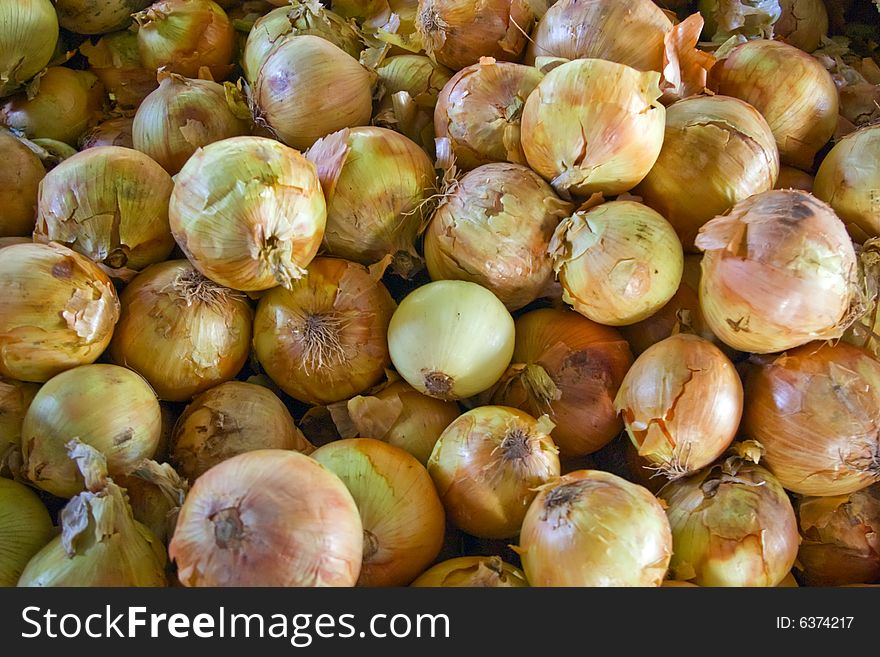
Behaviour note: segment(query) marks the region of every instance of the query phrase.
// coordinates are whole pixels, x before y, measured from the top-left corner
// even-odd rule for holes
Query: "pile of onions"
[[[39,185],[46,172],[40,158],[27,146],[8,131],[0,130],[0,157],[5,164],[0,170],[0,237],[19,236],[29,236],[33,231]]]
[[[785,491],[775,477],[762,467],[733,457],[723,463],[704,470],[691,477],[672,482],[662,491],[673,536],[674,551],[670,565],[671,576],[675,579],[689,581],[701,586],[731,587],[735,586],[774,587],[788,575],[797,557],[799,538],[794,511]]]
[[[151,0],[101,0],[97,2],[93,0],[54,0],[60,26],[69,31],[85,35],[102,34],[125,28],[131,23],[131,14],[139,11],[151,4]]]
[[[192,482],[214,466],[234,456],[259,449],[273,449],[294,450],[308,455],[315,449],[295,426],[293,419],[284,404],[271,390],[259,385],[237,381],[229,381],[198,395],[179,418],[173,430],[170,449],[171,458],[180,474]]]
[[[48,173],[40,186],[37,222],[34,234],[36,239],[61,243],[108,267],[138,270],[166,259],[175,245],[168,222],[167,205],[174,185],[170,177],[155,161],[135,150],[114,146],[106,146],[86,150],[65,160]]]
[[[67,442],[74,436],[106,457],[108,471],[111,475],[126,474],[143,459],[153,457],[158,447],[162,425],[160,406],[154,392],[146,381],[133,371],[116,365],[94,364],[74,368],[57,375],[42,386],[34,398],[25,416],[21,430],[22,450],[25,461],[27,478],[40,488],[60,497],[71,497],[83,490],[83,479],[75,464],[67,455]],[[115,400],[112,406],[102,403],[111,398]]]
[[[10,95],[48,65],[54,53],[59,33],[58,18],[51,0],[19,0],[15,2],[4,2],[0,8],[0,23],[3,27],[0,42],[0,98]]]
[[[336,132],[318,140],[308,151],[307,158],[316,165],[327,203],[327,221],[324,236],[324,244],[328,253],[367,265],[377,263],[387,255],[392,257],[391,268],[406,277],[419,268],[420,258],[415,248],[415,242],[424,224],[423,209],[436,188],[436,176],[431,160],[418,145],[399,133],[381,127],[357,127]]]
[[[743,430],[745,434],[761,443],[765,449],[764,463],[787,489],[800,494],[822,496],[847,495],[880,480],[880,363],[862,349],[842,342],[837,344],[809,344],[757,363],[746,379]]]
[[[419,287],[404,298],[392,317],[388,329],[388,343],[391,359],[398,373],[418,391],[439,399],[454,400],[473,396],[488,389],[498,381],[509,365],[514,345],[514,320],[501,301],[487,289],[468,281],[436,281]]]
[[[116,117],[102,122],[82,135],[79,141],[80,150],[102,146],[117,146],[127,148],[134,148],[133,139],[133,119],[128,117]]]
[[[527,164],[520,140],[520,122],[525,101],[544,76],[538,69],[508,62],[497,62],[490,58],[482,58],[480,63],[462,69],[444,86],[437,100],[434,118],[435,133],[438,138],[448,137],[459,169],[469,170],[490,162],[507,162]]]
[[[492,395],[493,403],[519,408],[536,417],[546,413],[554,423],[553,440],[563,456],[573,457],[586,455],[601,448],[619,434],[623,426],[613,405],[618,389],[633,360],[629,348],[618,332],[611,328],[597,324],[572,311],[561,309],[539,309],[524,314],[515,321],[515,346],[511,365]]]
[[[52,539],[53,533],[52,521],[46,508],[34,492],[22,484],[5,478],[0,477],[0,543],[3,547],[0,556],[0,587],[15,587],[22,572],[30,559]]]
[[[649,491],[607,472],[596,470],[579,470],[565,475],[553,482],[541,487],[524,520],[518,550],[528,582],[533,586],[591,586],[614,587],[660,586],[672,556],[672,535],[663,507]]]
[[[89,69],[102,83],[113,101],[122,109],[136,109],[145,97],[157,87],[156,71],[148,68],[142,64],[137,42],[137,35],[129,31],[122,31],[103,36],[96,44],[86,41],[78,48],[88,61]]]
[[[585,211],[581,210],[559,224],[549,247],[554,269],[563,288],[562,298],[579,313],[601,324],[619,326],[635,323],[649,317],[664,306],[673,296],[680,285],[683,269],[683,253],[681,244],[672,226],[656,211],[635,201],[611,201]]]
[[[772,189],[779,173],[779,156],[773,134],[764,118],[753,107],[738,99],[721,96],[696,96],[678,102],[667,108],[665,136],[657,162],[634,192],[672,224],[686,248],[693,250],[693,242],[700,227],[716,216],[724,213],[737,203],[752,195]],[[700,171],[700,183],[694,184],[693,171]]]
[[[521,139],[523,150],[530,167],[549,181],[560,194],[586,196],[598,192],[608,195],[620,194],[632,188],[644,178],[656,162],[663,142],[666,109],[660,104],[659,73],[638,71],[627,66],[602,60],[589,59],[572,61],[559,66],[548,73],[526,100],[521,121]]]
[[[506,588],[518,588],[529,587],[525,576],[519,569],[504,561],[499,557],[466,556],[447,560],[433,566],[417,578],[410,586],[415,587],[433,587]]]
[[[705,39],[724,44],[734,34],[741,40],[751,38],[770,38],[773,34],[773,27],[781,15],[781,2],[777,0],[699,0],[698,8],[705,21]]]
[[[380,382],[390,362],[386,333],[396,304],[380,279],[380,273],[346,260],[320,257],[310,264],[305,275],[288,288],[276,287],[261,297],[255,316],[253,345],[256,357],[269,377],[284,391],[296,399],[311,404],[324,404],[343,400],[365,391]]]
[[[142,12],[136,13],[133,17],[138,26],[137,35],[139,52],[144,66],[153,71],[163,66],[166,71],[191,78],[199,78],[199,69],[206,66],[214,80],[221,80],[227,77],[232,68],[232,62],[236,45],[234,28],[224,10],[211,0],[160,0]]]
[[[336,441],[317,449],[311,457],[340,478],[349,490],[357,505],[363,527],[363,561],[357,585],[369,587],[403,586],[408,584],[431,564],[437,556],[444,540],[445,522],[443,507],[426,469],[404,450],[374,439],[361,438]]]
[[[466,174],[445,196],[433,216],[425,235],[425,257],[429,273],[434,280],[451,279],[471,281],[490,289],[512,312],[547,294],[553,279],[553,267],[548,251],[554,232],[562,219],[570,214],[572,205],[558,198],[551,187],[538,175],[521,164],[494,163],[481,166]]]
[[[197,479],[184,502],[169,548],[169,555],[177,564],[179,581],[186,586],[354,586],[360,574],[363,550],[363,528],[354,499],[340,479],[313,459],[294,451],[269,449],[252,451],[225,460]]]
[[[735,367],[716,346],[700,337],[688,334],[677,334],[655,344],[638,357],[624,379],[615,401],[615,407],[621,414],[630,438],[638,449],[638,454],[670,480],[688,475],[708,465],[724,453],[736,435],[743,409],[743,389]]]
[[[288,38],[272,49],[259,71],[253,84],[254,111],[257,123],[269,127],[276,136],[286,144],[301,150],[307,149],[319,138],[341,129],[369,124],[372,112],[372,75],[357,60],[329,41],[315,35],[301,35]]]
[[[823,0],[779,0],[782,11],[781,16],[774,26],[774,33],[782,38],[785,42],[806,52],[810,53],[820,47],[823,38],[827,37],[829,25],[829,17]]]
[[[119,301],[111,281],[97,265],[83,256],[61,245],[16,244],[4,247],[0,261],[0,289],[16,290],[16,294],[0,294],[0,333],[3,337],[3,347],[0,351],[0,375],[24,381],[43,382],[65,369],[92,362],[100,356],[110,341],[119,313]]]
[[[832,339],[840,336],[847,323],[853,294],[852,287],[856,277],[856,255],[844,225],[829,206],[806,192],[780,190],[759,194],[740,202],[726,215],[715,218],[701,229],[695,243],[704,252],[700,290],[702,309],[711,330],[724,342],[735,349],[756,353],[778,352],[818,339]]]
[[[314,165],[297,152],[271,139],[258,137],[233,137],[209,145],[197,151],[176,176],[169,208],[171,230],[181,249],[200,272],[220,284],[242,291],[260,291],[280,285],[291,286],[300,276],[319,248],[326,221],[326,205]]]
[[[170,260],[152,266],[136,277],[127,285],[120,297],[122,311],[109,349],[114,362],[132,368],[143,376],[153,387],[160,399],[171,401],[187,401],[194,395],[236,376],[248,359],[253,313],[245,295],[217,284],[203,276],[187,260]]]
[[[783,163],[803,169],[811,169],[816,153],[831,139],[837,125],[838,113],[838,94],[832,78],[819,61],[795,47],[778,41],[757,40],[744,43],[734,48],[711,69],[708,81],[710,89],[715,93],[739,98],[750,104],[762,114],[772,130]]]
[[[814,184],[813,176],[796,168],[787,166],[781,166],[777,180],[774,189],[782,190],[789,189],[798,189],[803,191],[812,192]]]

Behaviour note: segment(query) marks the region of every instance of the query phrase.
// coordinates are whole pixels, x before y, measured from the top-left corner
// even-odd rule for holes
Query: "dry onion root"
[[[410,586],[417,587],[523,588],[528,586],[525,576],[519,569],[504,561],[499,557],[466,556],[446,560],[433,566],[419,576]]]

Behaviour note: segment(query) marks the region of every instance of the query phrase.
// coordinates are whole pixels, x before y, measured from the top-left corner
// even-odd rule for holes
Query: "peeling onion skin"
[[[156,71],[149,69],[142,64],[137,44],[137,34],[127,31],[122,31],[105,35],[94,45],[88,40],[81,44],[79,50],[87,59],[90,71],[100,80],[119,108],[127,110],[135,110],[147,95],[158,87]]]
[[[109,343],[121,309],[113,284],[100,268],[85,257],[61,245],[16,244],[4,247],[0,263],[0,375],[31,382],[43,382],[66,369],[96,361]]]
[[[80,150],[102,146],[116,146],[134,149],[132,133],[133,118],[127,117],[116,117],[102,122],[82,135],[79,141]]]
[[[774,33],[782,38],[787,43],[808,53],[815,51],[821,44],[822,39],[828,35],[829,17],[823,0],[779,0],[782,14],[774,26]]]
[[[0,12],[0,21],[5,25],[4,38],[0,46],[0,98],[10,95],[48,65],[54,54],[59,32],[58,18],[54,6],[50,0],[20,0],[4,4],[4,8]]]
[[[825,496],[849,494],[880,481],[880,365],[866,350],[841,342],[834,345],[814,343],[756,362],[746,378],[743,434],[763,444],[765,452],[762,462],[788,490],[804,495]]]
[[[233,457],[219,464],[196,480],[181,509],[176,528],[169,546],[169,556],[177,563],[179,580],[185,586],[209,587],[214,586],[354,586],[360,574],[363,549],[363,529],[355,501],[341,480],[318,462],[298,452],[282,450],[258,450]]]
[[[131,15],[143,9],[151,4],[151,0],[54,0],[60,25],[67,30],[80,34],[92,35],[105,33],[126,28],[131,22]]]
[[[414,587],[449,588],[454,587],[487,588],[523,588],[529,586],[524,574],[517,568],[503,561],[500,557],[466,556],[446,560],[433,566],[420,575],[410,586]]]
[[[30,236],[33,231],[36,212],[39,185],[46,174],[45,168],[37,155],[10,133],[0,130],[0,156],[5,164],[0,171],[0,237]]]
[[[4,478],[0,478],[0,587],[14,587],[30,559],[52,539],[54,532],[52,521],[44,504],[32,490],[20,483]]]
[[[663,507],[649,491],[607,472],[596,470],[580,470],[565,475],[553,482],[541,487],[524,520],[518,549],[527,579],[531,586],[604,587],[656,587],[662,584],[672,552],[672,535]]]

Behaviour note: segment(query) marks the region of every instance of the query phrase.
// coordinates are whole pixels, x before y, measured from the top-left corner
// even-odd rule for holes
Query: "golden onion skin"
[[[787,43],[809,53],[820,47],[823,38],[828,36],[829,20],[828,14],[823,0],[780,0],[779,4],[782,10],[782,14],[774,26],[774,33],[779,36]]]
[[[0,22],[3,26],[3,37],[0,41],[0,98],[10,95],[48,65],[54,54],[59,33],[58,18],[54,7],[50,0],[16,0],[16,2],[5,2],[0,10]]]
[[[44,166],[37,155],[28,147],[9,132],[0,131],[0,157],[4,163],[0,173],[0,237],[30,236],[33,230],[36,215],[38,188],[46,173]]]
[[[16,585],[29,560],[52,539],[54,531],[51,518],[44,504],[32,490],[20,483],[4,478],[0,478],[0,587],[12,587]]]
[[[80,34],[102,34],[125,28],[131,23],[131,15],[143,9],[151,4],[151,0],[55,0],[59,24],[67,30]]]
[[[529,586],[524,574],[517,568],[505,562],[498,556],[465,556],[446,560],[433,566],[420,575],[410,586],[415,587],[447,588],[454,587],[487,588],[523,588]]]
[[[705,19],[704,39],[720,44],[725,42],[733,35],[744,38],[769,37],[773,35],[773,27],[781,15],[781,2],[776,0],[699,0],[698,7],[700,13]]]
[[[812,192],[814,185],[814,178],[809,174],[793,167],[785,166],[781,166],[779,175],[775,184],[774,189],[782,190],[787,189],[798,189],[803,191]]]
[[[135,110],[147,95],[158,87],[156,71],[149,69],[142,64],[137,42],[137,35],[127,30],[104,35],[95,45],[86,40],[78,49],[87,59],[90,71],[99,79],[117,106],[125,110]]]
[[[5,468],[2,461],[9,448],[20,449],[21,437],[21,429],[24,417],[34,397],[40,388],[40,384],[18,381],[10,378],[0,377],[0,472]]]
[[[117,146],[134,149],[132,132],[133,118],[127,117],[118,117],[103,121],[82,135],[79,141],[80,150],[102,146]]]

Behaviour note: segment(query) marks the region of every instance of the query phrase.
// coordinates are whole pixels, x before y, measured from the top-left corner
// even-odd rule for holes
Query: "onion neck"
[[[375,534],[365,528],[363,531],[363,563],[368,564],[379,551],[379,541]]]
[[[241,545],[244,539],[244,527],[237,507],[230,507],[217,512],[210,517],[214,527],[214,536],[217,546],[222,549],[238,549]]]

